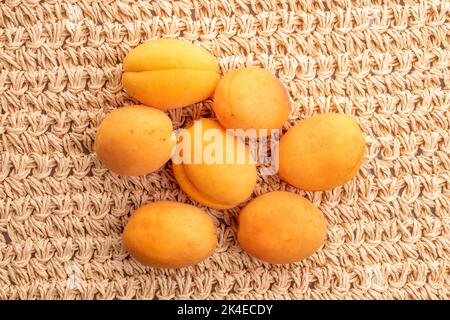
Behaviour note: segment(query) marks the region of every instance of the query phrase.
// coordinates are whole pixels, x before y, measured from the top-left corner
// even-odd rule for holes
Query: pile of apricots
[[[118,174],[128,176],[145,175],[159,169],[172,157],[178,140],[172,138],[174,132],[171,120],[163,110],[185,107],[213,96],[213,110],[217,120],[199,119],[185,129],[192,133],[195,124],[202,123],[201,130],[216,129],[224,144],[233,143],[232,151],[249,155],[243,161],[211,162],[172,162],[173,175],[181,188],[190,198],[205,206],[218,209],[232,208],[247,200],[253,192],[257,178],[257,169],[244,140],[230,134],[226,129],[281,129],[290,114],[290,98],[283,84],[269,71],[255,67],[233,70],[221,78],[220,68],[214,56],[201,47],[177,39],[159,39],[143,43],[129,52],[123,63],[123,85],[127,93],[143,104],[119,108],[107,115],[98,128],[95,139],[95,152],[105,167]],[[276,152],[278,158],[280,178],[293,186],[303,190],[319,191],[328,190],[343,184],[354,177],[360,167],[364,155],[365,143],[361,129],[352,116],[341,114],[321,114],[301,121],[288,130],[280,139]],[[237,239],[243,249],[258,259],[275,264],[291,263],[307,258],[321,247],[326,237],[327,224],[323,214],[312,202],[294,193],[276,191],[260,195],[244,206],[238,217]],[[158,201],[139,208],[133,213],[123,232],[123,241],[130,254],[141,263],[152,267],[177,268],[199,263],[214,252],[217,242],[216,228],[210,216],[203,210],[195,206],[171,201]],[[192,134],[191,149],[208,148],[209,141],[203,134],[199,136]]]

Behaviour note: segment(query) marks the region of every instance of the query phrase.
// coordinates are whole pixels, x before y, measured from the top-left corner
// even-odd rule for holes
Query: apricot
[[[307,258],[319,249],[325,240],[327,224],[322,212],[308,200],[296,194],[282,191],[276,191],[264,194],[255,198],[242,209],[238,217],[238,226],[237,237],[241,247],[251,255],[266,262],[277,264],[292,263]]]
[[[172,158],[174,175],[178,183],[184,192],[193,199],[202,204],[210,207],[224,209],[233,207],[246,200],[252,193],[256,183],[256,166],[247,147],[243,141],[229,134],[216,121],[208,119],[200,119],[186,129],[182,136],[182,149],[183,157],[178,161]],[[214,146],[219,146],[220,150]]]
[[[212,254],[217,244],[216,229],[212,220],[204,211],[191,205],[168,201],[159,201],[143,206],[134,212],[124,230],[122,238],[125,246],[133,257],[144,265],[166,268],[177,268],[197,264]]]
[[[279,148],[279,176],[288,183],[300,189],[315,191],[321,191],[330,189],[343,184],[353,178],[358,171],[363,159],[365,144],[362,132],[353,116],[341,114],[324,114],[311,117],[298,123],[293,127],[280,139]]]
[[[159,39],[146,42],[138,46],[129,52],[125,58],[123,64],[124,71],[123,76],[123,85],[126,92],[144,104],[161,109],[171,109],[186,106],[206,99],[212,95],[220,78],[220,69],[214,56],[201,47],[177,39]]]
[[[260,68],[252,67],[234,70],[225,75],[218,85],[215,91],[213,109],[219,121],[225,128],[236,129],[280,129],[288,118],[290,111],[290,103],[288,94],[282,83],[272,74],[268,71]]]
[[[123,107],[115,110],[105,117],[98,128],[95,139],[95,151],[97,156],[106,167],[112,171],[118,174],[130,176],[143,175],[154,171],[161,167],[170,159],[172,151],[177,141],[172,136],[172,123],[169,117],[163,112],[157,109],[141,105]]]

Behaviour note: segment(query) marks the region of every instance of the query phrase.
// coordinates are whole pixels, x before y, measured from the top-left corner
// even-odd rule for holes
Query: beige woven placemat
[[[0,0],[0,299],[54,298],[101,299],[123,298],[186,299],[273,299],[434,298],[448,299],[450,290],[449,137],[450,73],[450,5],[448,1],[418,1],[320,0],[104,1]],[[321,208],[329,223],[328,237],[323,249],[301,263],[279,266],[262,263],[244,253],[236,243],[235,233],[238,208],[226,211],[208,210],[218,225],[219,244],[214,256],[197,266],[176,270],[144,268],[128,256],[121,243],[121,232],[132,210],[154,200],[167,199],[192,203],[176,184],[168,164],[160,171],[144,177],[125,178],[104,169],[92,152],[95,131],[105,113],[133,101],[121,89],[121,63],[126,53],[141,42],[158,37],[180,37],[206,48],[218,57],[223,72],[244,65],[262,66],[277,74],[289,90],[293,102],[288,128],[298,120],[322,112],[341,112],[355,115],[365,133],[367,150],[363,167],[356,178],[344,186],[328,192],[304,192],[290,187],[274,176],[260,176],[254,196],[272,190],[287,190],[304,195]],[[176,128],[200,116],[210,116],[211,100],[194,106],[169,112]]]

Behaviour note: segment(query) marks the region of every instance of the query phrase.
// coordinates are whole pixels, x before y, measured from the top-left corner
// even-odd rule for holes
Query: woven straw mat
[[[0,0],[0,299],[383,299],[448,299],[450,290],[449,134],[450,76],[450,5],[449,1],[316,0],[110,1]],[[236,240],[237,215],[242,206],[229,210],[216,210],[203,207],[215,220],[219,242],[214,255],[196,266],[178,269],[156,269],[142,266],[128,255],[121,242],[121,233],[133,210],[146,203],[164,199],[199,205],[185,195],[174,180],[170,162],[157,172],[141,177],[118,176],[104,168],[93,152],[93,141],[97,127],[106,114],[119,107],[135,102],[123,90],[121,81],[123,57],[143,41],[162,37],[181,38],[207,49],[217,57],[223,73],[242,66],[261,66],[276,74],[289,91],[292,103],[287,129],[300,120],[319,113],[336,112],[355,115],[364,133],[367,144],[364,162],[356,177],[345,185],[326,192],[304,192],[288,185],[275,176],[260,176],[253,197],[272,190],[287,190],[307,197],[321,209],[330,225],[323,248],[306,260],[291,265],[271,265],[252,258],[239,247]],[[200,117],[212,117],[211,100],[168,112],[176,129]]]

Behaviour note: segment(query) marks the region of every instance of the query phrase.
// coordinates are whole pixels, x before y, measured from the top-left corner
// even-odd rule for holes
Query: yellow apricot
[[[256,183],[256,167],[248,149],[243,141],[229,134],[215,121],[208,119],[200,119],[184,131],[188,135],[183,136],[183,157],[178,163],[172,157],[174,175],[179,185],[186,194],[198,202],[209,207],[222,209],[231,208],[246,200],[252,193]],[[222,146],[221,151],[213,149],[215,145]],[[207,136],[215,132],[215,138]],[[190,156],[186,158],[186,147]],[[199,155],[198,160],[195,155]]]
[[[170,158],[171,154],[176,142],[172,135],[172,123],[169,117],[163,112],[157,109],[141,105],[127,106],[115,110],[105,117],[97,131],[95,139],[95,151],[97,156],[108,169],[118,174],[131,176],[142,175],[153,172],[163,166]]]
[[[127,93],[141,102],[147,105],[161,109],[171,109],[186,106],[209,98],[213,93],[220,78],[220,70],[216,59],[206,50],[201,47],[176,39],[158,39],[141,44],[128,53],[124,60],[123,86]]]
[[[214,96],[214,100],[213,109],[219,121],[225,128],[236,129],[280,129],[288,118],[290,110],[290,103],[288,94],[282,83],[272,74],[268,71],[260,68],[251,67],[234,70],[225,75],[217,86]]]
[[[217,244],[216,229],[212,220],[204,211],[191,205],[168,201],[160,201],[143,206],[134,212],[124,230],[122,238],[125,246],[133,257],[144,265],[166,268],[177,268],[197,264],[212,254]]]
[[[327,224],[322,212],[308,200],[296,194],[282,191],[276,191],[264,194],[250,201],[241,211],[238,218],[238,227],[237,238],[243,249],[253,256],[264,261],[275,264],[292,263],[307,258],[319,249],[325,240]]]
[[[311,117],[298,123],[293,127],[281,138],[279,146],[279,176],[288,183],[300,189],[315,191],[327,190],[343,184],[354,177],[359,169],[363,159],[365,144],[362,132],[353,116],[341,114],[324,114]]]

